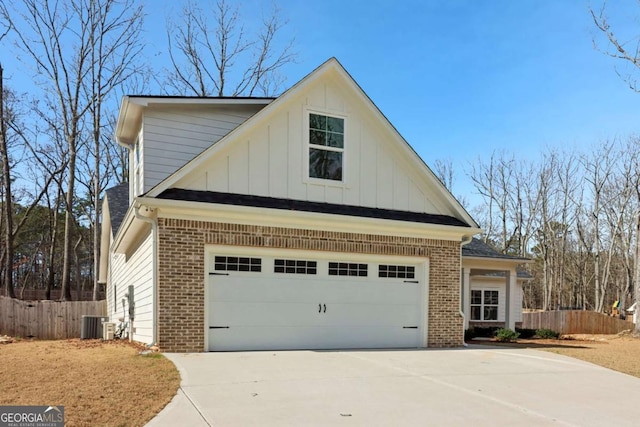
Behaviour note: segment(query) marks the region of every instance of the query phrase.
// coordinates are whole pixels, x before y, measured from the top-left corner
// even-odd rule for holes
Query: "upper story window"
[[[344,119],[336,117],[309,113],[309,177],[339,181],[343,181],[344,128]]]

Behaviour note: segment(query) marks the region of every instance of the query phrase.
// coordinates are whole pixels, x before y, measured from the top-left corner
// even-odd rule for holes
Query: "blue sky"
[[[289,23],[283,36],[294,36],[299,61],[284,68],[288,88],[330,57],[335,55],[386,116],[430,166],[437,159],[451,159],[459,172],[457,194],[469,192],[463,173],[469,163],[496,150],[506,150],[522,157],[536,157],[546,148],[586,147],[611,138],[626,137],[639,132],[638,109],[640,99],[614,71],[621,64],[594,49],[592,39],[597,34],[589,13],[587,0],[397,0],[393,1],[357,0],[280,0],[278,4]],[[152,68],[167,65],[165,20],[168,13],[175,13],[177,0],[147,0],[148,54]],[[640,6],[634,0],[621,0],[607,5],[613,23],[624,39],[634,44],[640,34]],[[241,13],[248,29],[257,22],[261,10],[270,8],[271,1],[246,0],[240,3]],[[12,63],[11,55],[0,53],[7,75],[14,76],[9,83],[20,92],[21,65]],[[593,7],[599,7],[600,0],[593,0]]]
[[[430,166],[437,159],[450,159],[460,172],[457,178],[462,192],[467,192],[463,170],[478,157],[486,157],[493,150],[506,150],[518,156],[536,157],[546,148],[586,147],[611,138],[628,136],[639,132],[638,110],[640,98],[615,72],[615,66],[622,64],[594,49],[593,37],[598,35],[588,10],[589,2],[582,0],[503,0],[349,1],[326,0],[319,2],[290,0],[279,2],[284,16],[289,19],[288,30],[295,36],[298,62],[285,68],[289,87],[331,56],[337,57],[375,103]],[[621,0],[607,9],[617,30],[630,39],[640,34],[639,7],[635,1]],[[250,23],[269,2],[245,1],[241,4],[246,21]],[[151,15],[163,15],[164,11],[157,9]],[[600,3],[594,0],[593,7],[598,8]]]

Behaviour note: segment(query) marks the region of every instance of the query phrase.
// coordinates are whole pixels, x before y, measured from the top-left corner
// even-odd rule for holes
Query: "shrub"
[[[558,339],[560,335],[559,332],[557,332],[553,330],[545,328],[541,328],[536,331],[536,336],[542,339]]]
[[[516,332],[510,329],[504,328],[500,329],[496,332],[496,340],[500,342],[515,342],[519,336],[520,335]]]
[[[535,329],[521,328],[516,328],[515,331],[519,334],[519,338],[526,339],[533,338],[536,334],[537,330]]]

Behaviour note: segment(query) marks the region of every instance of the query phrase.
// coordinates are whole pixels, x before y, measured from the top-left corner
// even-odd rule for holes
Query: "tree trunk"
[[[62,281],[61,285],[62,291],[61,300],[66,301],[71,301],[71,283],[70,276],[72,253],[72,244],[71,240],[74,223],[73,212],[74,192],[76,161],[75,138],[69,141],[70,152],[69,155],[69,169],[68,186],[66,194],[65,213],[65,223],[63,249],[63,262]]]
[[[0,64],[0,147],[2,159],[3,176],[2,177],[4,187],[5,203],[4,211],[5,235],[5,282],[7,290],[7,295],[12,298],[15,298],[15,293],[13,283],[14,240],[13,229],[13,210],[11,186],[11,177],[6,134],[6,123],[4,111],[4,101],[3,70]]]

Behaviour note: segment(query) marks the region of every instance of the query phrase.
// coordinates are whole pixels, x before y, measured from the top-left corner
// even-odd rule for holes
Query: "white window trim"
[[[308,184],[321,185],[327,187],[348,188],[347,181],[347,164],[348,152],[349,116],[342,112],[338,112],[330,110],[307,108],[303,108],[303,139],[304,143],[303,158],[303,181]],[[328,179],[309,177],[309,151],[316,146],[310,144],[309,136],[310,132],[309,124],[310,114],[314,114],[339,118],[344,120],[343,148],[339,149],[332,147],[323,146],[322,149],[329,151],[342,152],[342,181]]]
[[[469,320],[475,322],[500,322],[500,293],[501,293],[499,288],[472,288],[469,293],[469,305],[470,309],[469,316]],[[485,304],[485,300],[484,295],[485,291],[494,291],[498,293],[498,304]],[[496,307],[496,319],[488,320],[484,319],[484,310],[485,306]],[[472,293],[475,291],[481,291],[481,304],[472,304]],[[472,319],[472,307],[480,307],[480,319]]]

